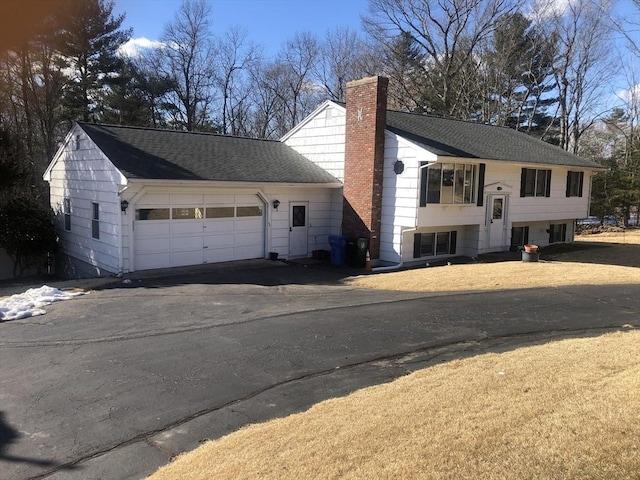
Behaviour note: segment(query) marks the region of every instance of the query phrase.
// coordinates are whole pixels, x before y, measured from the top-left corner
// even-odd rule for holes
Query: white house
[[[141,270],[266,257],[273,252],[286,258],[309,255],[312,251],[328,249],[327,236],[340,228],[335,212],[341,204],[341,182],[281,142],[176,131],[79,123],[74,126],[44,174],[50,185],[51,205],[58,214],[63,265],[57,267],[69,276],[100,276]]]
[[[373,265],[395,265],[455,255],[475,256],[482,253],[515,249],[527,243],[534,243],[540,246],[573,240],[575,220],[588,215],[591,178],[602,166],[515,130],[440,117],[388,111],[386,107],[386,78],[372,77],[348,83],[346,105],[326,101],[281,140],[339,179],[344,186],[343,234],[369,237]]]
[[[58,214],[65,274],[76,276],[108,275],[148,269],[267,257],[273,252],[283,258],[308,257],[315,250],[329,250],[328,236],[340,234],[368,239],[373,265],[383,266],[512,249],[528,243],[542,245],[573,240],[575,219],[588,216],[591,176],[602,167],[512,129],[386,110],[386,78],[374,77],[348,83],[346,105],[327,100],[279,142],[199,133],[76,123],[44,174],[51,187],[51,205]]]

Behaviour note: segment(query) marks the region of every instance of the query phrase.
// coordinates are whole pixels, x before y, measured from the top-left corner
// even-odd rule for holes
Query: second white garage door
[[[264,204],[257,195],[235,194],[193,195],[183,194],[153,194],[144,196],[136,206],[134,229],[135,269],[139,270],[220,262],[264,257]]]

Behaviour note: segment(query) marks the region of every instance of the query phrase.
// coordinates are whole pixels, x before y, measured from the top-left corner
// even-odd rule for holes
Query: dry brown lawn
[[[427,368],[387,384],[363,389],[346,397],[322,402],[308,411],[262,424],[252,425],[181,456],[151,476],[151,480],[180,479],[305,479],[309,478],[406,479],[640,479],[640,331],[630,326],[625,330],[594,337],[568,339],[518,348],[504,353],[488,353]],[[444,266],[353,278],[352,285],[373,288],[440,291],[480,290],[548,286],[640,283],[640,231],[619,236],[605,234],[579,238],[585,249],[549,254],[550,260],[537,263],[508,262]],[[516,283],[505,281],[505,277],[518,279]]]
[[[640,284],[640,230],[634,230],[626,233],[609,233],[579,236],[576,246],[563,253],[542,254],[540,262],[526,263],[518,260],[492,263],[456,264],[361,276],[348,280],[349,285],[369,288],[412,291],[447,292],[476,291],[546,287],[557,287],[575,285]]]

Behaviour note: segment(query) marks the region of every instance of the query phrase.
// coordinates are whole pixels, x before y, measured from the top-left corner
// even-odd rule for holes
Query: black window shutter
[[[561,241],[565,242],[566,240],[566,234],[567,224],[562,224],[562,230]]]
[[[456,253],[457,241],[457,231],[451,231],[450,234],[450,243],[449,254],[454,254]]]
[[[547,178],[546,191],[545,195],[546,197],[550,197],[551,187],[551,176],[552,170],[547,170]]]
[[[566,197],[570,197],[571,193],[571,181],[573,173],[574,172],[568,171],[567,173],[566,192]]]
[[[551,224],[549,230],[549,243],[553,243],[554,239],[554,224]]]
[[[529,244],[529,226],[525,226],[524,229],[524,238],[523,240],[525,245],[528,244]]]
[[[584,176],[584,172],[579,172],[579,187],[578,196],[581,197],[583,196],[583,188]]]
[[[526,168],[522,168],[521,175],[521,180],[520,197],[524,197],[525,196],[526,178],[526,174],[527,170]]]
[[[420,168],[420,198],[419,203],[420,207],[425,207],[427,203],[427,189],[428,169],[424,166],[428,163],[424,162],[421,162],[420,166],[425,168]]]
[[[478,187],[477,206],[483,206],[484,194],[484,188],[485,176],[486,164],[482,163],[479,165],[478,182]]]
[[[421,255],[421,234],[419,233],[415,233],[414,236],[414,245],[413,258],[419,258]]]

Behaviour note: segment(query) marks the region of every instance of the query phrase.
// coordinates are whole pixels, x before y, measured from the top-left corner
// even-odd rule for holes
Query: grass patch
[[[565,340],[455,361],[422,370],[390,383],[361,390],[344,398],[325,401],[303,413],[246,428],[205,445],[162,468],[150,478],[156,480],[183,478],[198,479],[274,478],[283,479],[320,478],[522,479],[541,478],[600,478],[637,479],[640,468],[640,384],[639,330],[629,330],[596,337]]]

